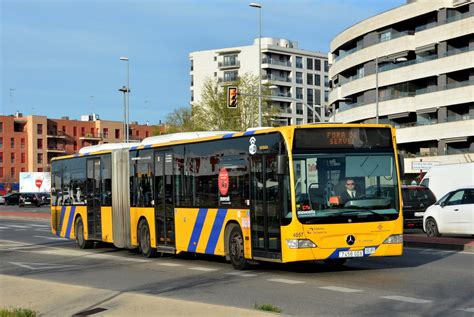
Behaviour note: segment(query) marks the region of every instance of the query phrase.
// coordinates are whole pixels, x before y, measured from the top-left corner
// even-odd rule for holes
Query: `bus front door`
[[[252,253],[254,259],[262,259],[268,261],[281,261],[280,215],[278,178],[276,164],[276,156],[272,154],[266,155],[255,155],[251,160],[251,220],[252,242]]]
[[[88,239],[101,240],[101,203],[102,197],[101,174],[101,159],[99,158],[87,159],[87,183],[86,181],[87,187],[86,189],[87,193],[87,221]]]
[[[165,252],[174,253],[175,249],[175,233],[174,214],[173,191],[173,156],[172,152],[163,151],[155,152],[155,207],[157,250],[160,252]]]

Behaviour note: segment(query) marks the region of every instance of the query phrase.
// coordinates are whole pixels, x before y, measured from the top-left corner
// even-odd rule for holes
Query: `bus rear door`
[[[86,173],[87,181],[86,185],[87,197],[87,209],[88,239],[101,240],[102,236],[101,227],[101,203],[102,197],[101,174],[101,158],[92,158],[87,160],[87,175]]]

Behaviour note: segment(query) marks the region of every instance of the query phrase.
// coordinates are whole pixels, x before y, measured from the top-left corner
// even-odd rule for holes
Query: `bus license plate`
[[[358,250],[356,251],[340,251],[339,254],[339,258],[359,257],[363,257],[364,255],[364,251],[362,250]]]

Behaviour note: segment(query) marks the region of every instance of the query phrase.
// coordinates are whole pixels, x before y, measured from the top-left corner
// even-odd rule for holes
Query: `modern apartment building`
[[[259,42],[258,37],[251,46],[247,46],[191,52],[189,56],[191,64],[190,74],[191,78],[191,105],[200,101],[203,85],[206,79],[214,79],[224,86],[230,85],[246,72],[259,76],[259,66],[262,70],[262,84],[278,88],[272,90],[271,105],[280,109],[280,113],[275,120],[275,125],[303,124],[304,123],[313,122],[313,108],[319,115],[321,111],[321,106],[325,106],[329,93],[329,84],[327,75],[328,69],[328,60],[326,54],[299,49],[297,42],[283,39],[267,38],[261,38],[261,47],[262,61],[260,66],[258,56]]]
[[[18,113],[13,116],[0,116],[0,183],[18,183],[20,172],[38,172],[49,171],[49,164],[53,157],[77,153],[81,147],[99,144],[123,142],[124,131],[122,122],[99,120],[97,115],[83,116],[83,120],[71,120],[66,117],[59,119],[51,119],[44,116],[29,115],[25,117]],[[153,127],[146,125],[130,124],[130,140],[135,141],[140,141],[145,138],[153,135]]]
[[[331,84],[329,107],[336,111],[331,119],[340,122],[377,122],[391,124],[397,128],[397,141],[399,148],[405,155],[405,166],[408,173],[420,173],[413,163],[421,161],[436,164],[458,163],[474,160],[474,4],[472,0],[412,0],[403,5],[355,24],[335,37],[331,43],[329,60],[331,65],[329,73]]]

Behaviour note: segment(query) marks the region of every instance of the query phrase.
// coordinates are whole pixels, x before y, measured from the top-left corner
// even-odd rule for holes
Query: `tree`
[[[208,79],[204,82],[203,91],[201,97],[201,102],[193,106],[192,119],[195,129],[200,130],[212,130],[216,131],[223,130],[243,131],[249,128],[258,126],[258,84],[259,80],[258,76],[247,73],[231,84],[238,87],[239,95],[237,108],[231,110],[227,106],[227,90],[225,86],[220,85],[216,80]],[[279,111],[271,106],[268,98],[270,91],[265,85],[262,90],[262,122],[263,126],[271,126],[271,120]]]
[[[167,133],[186,132],[191,131],[195,131],[193,120],[193,110],[189,107],[182,107],[176,109],[168,115],[165,121],[166,127],[167,125],[166,132]]]

